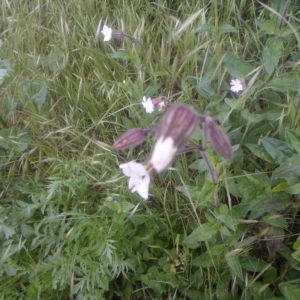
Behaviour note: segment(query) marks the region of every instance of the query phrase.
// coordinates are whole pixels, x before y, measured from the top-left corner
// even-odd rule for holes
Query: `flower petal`
[[[148,199],[149,186],[150,182],[150,177],[144,165],[141,164],[134,161],[133,161],[119,165],[122,170],[125,176],[129,177],[128,186],[128,187],[132,193],[137,192],[144,200]]]
[[[167,137],[167,138],[162,137],[158,139],[156,143],[150,159],[150,163],[157,173],[159,173],[163,171],[168,168],[171,164],[177,152],[178,148],[174,145],[174,141],[171,137]]]

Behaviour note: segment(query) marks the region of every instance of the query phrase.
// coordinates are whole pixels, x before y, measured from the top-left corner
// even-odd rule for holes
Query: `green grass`
[[[299,236],[300,154],[300,121],[299,117],[300,73],[300,2],[283,0],[257,1],[214,0],[190,1],[33,1],[2,1],[0,37],[4,44],[0,47],[0,68],[8,72],[0,81],[0,299],[297,299],[300,291],[300,240]],[[118,136],[134,127],[149,128],[158,121],[161,113],[145,114],[140,101],[145,96],[168,96],[173,103],[183,103],[193,106],[198,112],[212,116],[230,136],[235,156],[231,163],[216,155],[209,144],[207,152],[221,180],[218,185],[213,184],[198,152],[178,156],[172,170],[152,177],[149,200],[145,202],[127,189],[127,179],[122,176],[119,164],[131,160],[146,161],[153,145],[151,138],[133,150],[115,151],[111,147]],[[102,36],[95,36],[99,22],[123,31],[139,42],[128,39],[103,42]],[[240,97],[229,91],[231,78],[244,77],[248,86]]]

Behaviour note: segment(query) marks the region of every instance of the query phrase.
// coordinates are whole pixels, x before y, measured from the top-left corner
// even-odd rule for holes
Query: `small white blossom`
[[[104,36],[104,41],[110,41],[110,40],[112,36],[112,28],[108,27],[109,26],[104,25],[102,30],[101,32]]]
[[[231,88],[230,86],[230,90],[236,93],[241,92],[239,91],[243,91],[245,84],[245,83],[244,79],[240,78],[235,78],[237,79],[232,79],[230,82]]]
[[[134,161],[133,161],[126,163],[122,164],[119,166],[122,170],[125,176],[129,177],[128,187],[132,193],[137,192],[143,199],[147,200],[148,198],[149,187],[150,181],[150,177],[144,165],[141,164]]]
[[[151,114],[154,110],[154,106],[152,101],[151,98],[147,98],[144,96],[142,100],[142,104],[144,108],[146,111],[146,113],[150,113]]]
[[[165,138],[161,137],[157,141],[155,145],[150,159],[150,163],[157,173],[159,173],[163,171],[168,168],[171,164],[177,152],[178,148],[174,145],[174,140],[170,137]]]

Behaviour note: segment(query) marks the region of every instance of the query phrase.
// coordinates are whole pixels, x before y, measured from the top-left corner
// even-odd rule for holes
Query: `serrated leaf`
[[[268,74],[272,74],[277,66],[280,58],[282,54],[283,44],[284,43],[280,40],[275,38],[269,38],[267,41],[262,53],[262,62]]]

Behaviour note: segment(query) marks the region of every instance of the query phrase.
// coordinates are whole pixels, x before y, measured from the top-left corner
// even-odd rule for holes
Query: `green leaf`
[[[276,186],[272,188],[272,192],[278,192],[286,190],[289,186],[290,185],[286,182],[282,182],[276,185]]]
[[[296,153],[282,162],[280,166],[276,169],[274,171],[272,175],[272,179],[274,180],[282,178],[289,182],[289,181],[292,182],[300,176],[300,153]]]
[[[111,57],[117,59],[126,60],[131,59],[132,56],[131,55],[128,51],[124,49],[121,49],[111,54]]]
[[[7,226],[2,223],[2,225],[0,222],[0,232],[2,232],[5,236],[6,239],[8,239],[15,234],[15,230]]]
[[[230,251],[232,252],[227,253],[225,257],[230,270],[233,277],[237,277],[243,281],[244,281],[242,268],[240,263],[238,255],[234,251]]]
[[[265,269],[268,265],[268,263],[267,263],[261,259],[258,259],[254,257],[250,256],[241,256],[239,259],[242,266],[246,271],[254,272],[256,273],[260,272]]]
[[[296,241],[293,245],[293,249],[296,251],[292,253],[292,257],[297,260],[300,261],[300,237],[298,237]]]
[[[212,239],[218,231],[218,227],[217,224],[212,225],[212,224],[207,223],[205,224],[199,225],[191,234],[184,239],[183,243],[188,247],[194,249],[198,247],[199,247],[201,242],[208,241]]]
[[[300,194],[300,183],[296,183],[296,184],[290,186],[286,189],[286,193],[287,192],[291,194],[296,194],[294,195]]]
[[[225,55],[224,60],[223,59],[224,66],[228,73],[233,77],[244,77],[254,69],[254,67],[242,60],[237,57],[233,54],[232,54],[228,53],[230,54]]]
[[[275,227],[286,229],[288,226],[288,224],[286,220],[282,215],[271,214],[266,216],[263,219],[263,221],[270,225],[274,226]]]
[[[262,145],[252,144],[246,144],[245,146],[255,155],[260,158],[268,162],[273,163],[274,163],[274,161],[270,155],[267,152]]]
[[[289,74],[284,76],[271,79],[268,84],[268,88],[269,87],[277,91],[279,91],[283,93],[294,92],[299,92],[300,90],[300,78],[299,74],[293,75],[294,74]]]
[[[275,161],[282,162],[291,157],[295,152],[290,146],[289,144],[285,142],[278,139],[267,137],[265,137],[261,139],[262,144],[268,153]]]
[[[196,33],[209,32],[211,31],[211,25],[207,24],[204,24],[200,26],[195,30]]]
[[[278,32],[278,26],[277,22],[274,22],[274,20],[269,20],[259,21],[259,20],[256,22],[260,29],[263,31],[268,34],[272,34],[276,33],[277,30]]]
[[[201,96],[206,99],[211,100],[214,98],[215,94],[215,92],[211,86],[211,83],[210,74],[206,74],[201,80],[199,80],[197,87],[197,91],[199,94]]]
[[[12,127],[10,128],[4,128],[0,130],[0,145],[3,149],[8,150],[15,149],[22,152],[26,150],[27,150],[28,147],[31,141],[31,138],[27,132],[17,127]]]
[[[299,153],[300,153],[300,133],[298,131],[294,130],[287,130],[285,133],[285,138],[290,145]]]
[[[162,84],[160,83],[156,83],[152,85],[150,85],[145,89],[144,94],[146,96],[151,97],[156,95],[161,87]]]
[[[262,62],[268,74],[272,74],[277,66],[280,58],[282,54],[283,47],[283,43],[281,40],[274,38],[269,38],[267,41],[262,53]]]
[[[182,193],[187,197],[192,199],[197,203],[199,207],[211,207],[212,200],[214,199],[214,195],[216,191],[216,185],[211,182],[207,180],[203,186],[202,187],[196,186],[179,186],[175,188]]]
[[[11,265],[7,264],[3,264],[5,265],[3,267],[5,272],[7,276],[11,277],[16,275],[17,273],[17,269]]]
[[[291,300],[299,300],[300,290],[299,284],[300,284],[299,280],[297,280],[293,282],[280,283],[279,288],[281,292],[285,297],[286,299]]]
[[[32,102],[36,104],[38,108],[41,108],[45,102],[47,97],[48,92],[48,88],[46,82],[39,80],[24,80],[22,84],[22,89],[25,97],[27,97],[29,101],[34,101]]]
[[[41,64],[45,67],[49,68],[52,72],[57,72],[62,70],[66,67],[67,63],[67,59],[66,55],[63,51],[59,50],[55,50],[55,51],[51,53],[46,57],[41,60]]]
[[[193,259],[192,261],[192,265],[194,266],[201,267],[215,267],[217,264],[217,262],[220,258],[223,259],[223,254],[226,249],[226,245],[220,244],[222,245],[216,245],[210,248],[209,250]]]
[[[238,221],[232,217],[231,213],[229,210],[228,206],[224,204],[221,204],[217,209],[215,213],[215,217],[230,229],[235,232]]]
[[[238,33],[238,30],[233,26],[229,24],[224,24],[220,26],[219,31],[221,34],[226,33]]]

